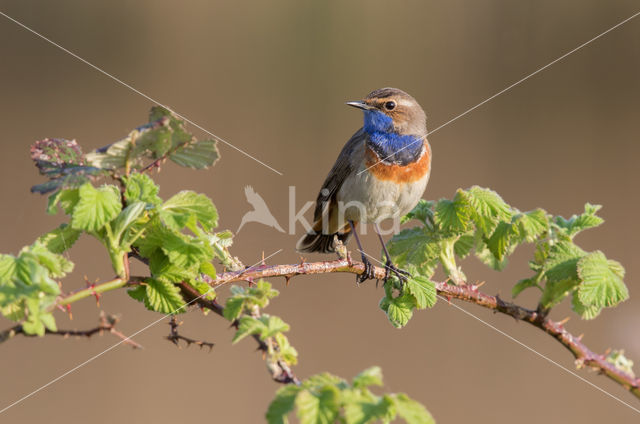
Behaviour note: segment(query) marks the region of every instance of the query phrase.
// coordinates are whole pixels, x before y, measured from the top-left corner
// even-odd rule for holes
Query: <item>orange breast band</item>
[[[429,144],[425,140],[423,154],[417,161],[403,166],[395,164],[387,164],[381,161],[377,154],[373,150],[367,146],[365,153],[365,164],[371,174],[379,180],[388,181],[392,181],[398,183],[410,183],[422,179],[429,173],[430,167],[431,152]]]

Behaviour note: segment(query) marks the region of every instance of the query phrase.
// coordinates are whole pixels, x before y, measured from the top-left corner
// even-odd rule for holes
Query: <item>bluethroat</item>
[[[346,143],[325,180],[317,198],[312,229],[300,239],[296,247],[299,252],[317,252],[326,253],[335,252],[337,243],[345,243],[353,232],[365,266],[365,272],[357,277],[358,283],[373,278],[373,267],[365,255],[356,231],[357,222],[372,223],[386,255],[385,282],[392,272],[402,281],[406,280],[408,273],[394,265],[383,241],[378,224],[382,219],[401,217],[414,208],[424,193],[430,175],[431,159],[431,149],[426,137],[426,114],[414,98],[400,89],[392,88],[382,88],[372,92],[361,101],[346,102],[352,106],[364,111],[364,125]]]

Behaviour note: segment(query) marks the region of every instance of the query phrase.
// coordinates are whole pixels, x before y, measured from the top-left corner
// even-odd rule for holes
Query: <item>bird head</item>
[[[422,108],[414,98],[402,90],[395,88],[382,88],[372,92],[361,101],[350,101],[345,104],[364,110],[364,128],[368,133],[377,132],[394,132],[403,135],[417,135],[421,136],[426,134],[426,116]]]

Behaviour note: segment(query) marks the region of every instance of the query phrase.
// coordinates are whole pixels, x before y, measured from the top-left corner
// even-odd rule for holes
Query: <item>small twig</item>
[[[210,352],[214,346],[214,343],[200,340],[193,339],[179,334],[178,332],[178,328],[183,322],[178,322],[175,316],[171,316],[169,323],[170,327],[170,334],[166,338],[174,344],[180,348],[179,341],[182,340],[186,342],[188,348],[192,343],[200,347],[208,347]]]
[[[210,310],[223,318],[223,314],[224,308],[214,300],[210,300],[205,298],[187,283],[183,282],[179,284],[186,301],[195,301],[199,306]],[[267,366],[274,381],[285,384],[291,383],[296,384],[300,384],[300,380],[296,377],[288,365],[278,361],[274,363],[268,363]],[[258,345],[257,350],[263,353],[263,358],[268,350],[268,346],[257,334],[251,335]],[[238,329],[238,321],[231,323],[234,328]]]
[[[142,346],[119,331],[115,327],[119,320],[115,315],[107,315],[101,310],[100,317],[100,322],[98,326],[87,330],[59,330],[53,331],[49,330],[45,330],[45,335],[57,335],[65,338],[74,337],[85,337],[89,338],[96,334],[102,335],[106,331],[123,340],[124,344],[128,344],[134,348],[142,348]],[[5,341],[19,334],[28,337],[37,336],[34,334],[29,334],[25,333],[22,325],[17,325],[9,329],[0,332],[0,343]]]

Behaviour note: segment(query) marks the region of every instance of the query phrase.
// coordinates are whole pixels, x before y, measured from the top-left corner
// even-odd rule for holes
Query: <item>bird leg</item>
[[[363,273],[356,276],[357,285],[367,280],[371,279],[375,279],[375,273],[374,268],[370,261],[367,258],[365,254],[356,231],[353,221],[349,221],[349,225],[350,225],[356,240],[361,257],[363,264],[364,262],[365,269]]]
[[[374,228],[381,244],[386,257],[385,270],[385,275],[384,280],[386,284],[392,272],[400,281],[403,285],[411,275],[408,271],[399,268],[394,265],[392,261],[383,239],[380,233],[377,223],[374,222]]]

